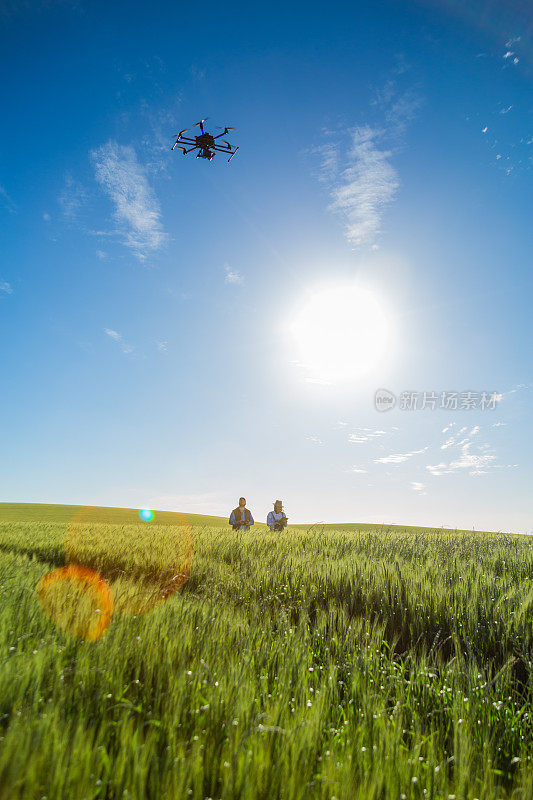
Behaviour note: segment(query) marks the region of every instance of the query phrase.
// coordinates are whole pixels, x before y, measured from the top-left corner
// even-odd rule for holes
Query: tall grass
[[[94,644],[68,635],[51,620],[37,599],[36,588],[45,573],[76,558],[107,576],[119,599],[141,583],[143,590],[168,575],[169,562],[180,562],[183,526],[73,522],[67,542],[65,524],[0,523],[0,647],[0,800],[56,800],[194,798],[385,800],[411,798],[487,800],[533,797],[533,724],[531,719],[533,632],[533,541],[526,537],[431,530],[321,529],[238,534],[218,527],[195,527],[191,573],[179,591],[146,613],[118,600],[109,630]]]

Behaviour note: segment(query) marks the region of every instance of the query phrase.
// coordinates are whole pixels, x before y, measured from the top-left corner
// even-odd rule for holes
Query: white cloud
[[[199,81],[203,81],[206,76],[206,69],[203,67],[199,67],[194,63],[189,69],[190,74],[195,80]]]
[[[427,465],[426,469],[434,476],[440,476],[445,474],[449,474],[465,470],[472,476],[484,474],[493,466],[497,456],[487,450],[488,446],[480,446],[477,453],[471,452],[473,442],[465,441],[461,443],[460,456],[456,459],[448,464],[444,463],[440,463],[436,465]]]
[[[323,182],[331,181],[335,179],[339,170],[339,146],[337,142],[328,142],[315,148],[311,151],[320,156],[320,163],[318,179]]]
[[[421,105],[421,98],[413,89],[399,90],[397,79],[406,71],[406,67],[400,65],[393,73],[394,77],[386,82],[383,88],[377,92],[371,104],[378,108],[382,119],[379,125],[362,125],[350,130],[351,143],[347,153],[343,154],[341,147],[342,137],[336,134],[336,141],[328,141],[312,151],[320,156],[319,180],[328,184],[331,198],[330,210],[342,217],[345,224],[345,237],[354,246],[369,245],[373,250],[378,248],[374,241],[381,231],[381,221],[384,210],[395,198],[399,187],[399,180],[397,172],[390,162],[393,154],[385,142],[398,144]],[[332,137],[332,131],[324,131],[327,136]]]
[[[232,270],[230,266],[226,264],[224,267],[225,273],[225,283],[238,285],[242,285],[244,282],[244,278],[237,270]]]
[[[363,443],[371,440],[377,438],[388,435],[388,432],[383,430],[378,429],[362,428],[357,428],[355,433],[348,434],[348,441],[352,443]]]
[[[101,260],[106,260],[107,258],[107,253],[104,251],[100,249],[97,249],[96,252],[97,257]]]
[[[374,460],[375,463],[391,464],[395,464],[402,463],[408,460],[414,456],[421,454],[427,451],[429,447],[425,447],[425,448],[407,453],[403,454],[392,454],[388,456],[382,457]]]
[[[420,494],[424,495],[426,494],[425,489],[425,484],[416,481],[412,481],[411,486],[412,490]]]
[[[319,445],[323,445],[324,443],[323,442],[318,436],[314,435],[306,435],[305,438],[306,440],[311,442],[314,444]]]
[[[502,465],[496,464],[497,457],[494,451],[488,443],[476,444],[467,438],[460,440],[451,445],[458,448],[459,452],[457,457],[448,463],[443,462],[433,465],[426,465],[428,472],[434,476],[439,476],[467,471],[469,475],[474,476],[485,474],[491,470],[513,468],[518,465]],[[471,432],[472,436],[478,434],[480,429],[477,425]]]
[[[124,354],[129,354],[133,352],[134,348],[130,345],[125,342],[122,335],[118,332],[112,329],[104,328],[104,333],[108,336],[119,345],[121,349]]]
[[[156,343],[158,351],[161,352],[167,352],[168,348],[167,349],[168,342],[166,341],[157,341]]]
[[[485,474],[491,470],[511,468],[518,465],[500,465],[496,463],[497,457],[493,449],[489,443],[477,443],[471,438],[478,436],[482,429],[479,425],[474,426],[467,434],[468,426],[458,427],[456,423],[452,423],[441,431],[445,433],[451,430],[456,429],[441,446],[441,451],[450,448],[455,449],[455,457],[452,456],[451,461],[427,465],[426,468],[431,475],[440,476],[447,474],[459,473],[464,471],[473,476]],[[499,422],[491,425],[491,427],[498,427],[506,424]]]
[[[358,474],[367,474],[368,470],[362,467],[357,465],[352,466],[346,470],[346,472]]]
[[[0,185],[0,204],[4,206],[5,209],[11,213],[15,213],[16,209],[16,205],[7,192],[4,187]]]
[[[453,431],[439,449],[444,450],[455,446],[459,446],[466,442],[466,438],[461,438],[467,432],[467,426],[464,426],[454,431],[452,430],[458,426],[454,422],[442,430],[443,433],[450,431]],[[469,435],[476,435],[480,430],[479,426],[475,426]]]
[[[386,117],[391,133],[397,137],[403,135],[408,125],[415,117],[421,105],[421,99],[411,88],[401,94],[396,94],[394,91],[386,110]]]
[[[131,147],[118,145],[116,141],[111,141],[90,152],[97,180],[115,205],[114,215],[120,227],[120,233],[126,245],[132,249],[138,259],[144,261],[148,254],[155,252],[165,244],[168,237],[162,227],[160,204],[148,181],[144,167],[139,163],[135,150]]]
[[[65,177],[63,189],[58,199],[63,213],[67,217],[72,219],[76,217],[81,207],[87,198],[87,194],[83,186],[73,178],[71,174],[67,173]]]
[[[341,173],[339,182],[331,190],[332,202],[329,209],[339,214],[345,219],[345,236],[353,245],[370,244],[380,231],[383,208],[394,200],[399,184],[397,172],[389,162],[391,152],[380,148],[377,143],[380,138],[380,132],[368,126],[364,126],[353,131],[352,147],[348,155],[348,165]]]
[[[326,386],[330,386],[332,385],[331,381],[329,381],[326,379],[318,377],[309,377],[309,376],[304,378],[305,382],[308,383],[318,385]]]
[[[9,282],[2,280],[0,280],[0,292],[7,294],[12,294],[13,292],[12,286]]]

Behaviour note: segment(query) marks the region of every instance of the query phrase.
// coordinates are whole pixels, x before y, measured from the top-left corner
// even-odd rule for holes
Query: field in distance
[[[14,503],[0,502],[0,522],[47,522],[68,524],[83,512],[83,518],[90,522],[117,524],[146,524],[139,517],[139,509],[89,506],[46,504]],[[417,526],[406,526],[398,524],[341,523],[331,524],[320,521],[303,524],[291,525],[291,528],[299,529],[320,528],[353,531],[370,530],[381,531],[385,529],[400,530],[411,532],[434,530]],[[193,526],[228,527],[229,509],[227,517],[193,514],[186,514]],[[183,520],[184,513],[155,510],[154,522],[158,524],[180,524]],[[255,523],[259,528],[267,526],[256,518]],[[453,529],[460,534],[467,531]],[[437,530],[450,530],[439,526]]]
[[[533,537],[503,534],[373,525],[291,526],[280,535],[261,526],[261,536],[232,532],[225,518],[157,512],[152,523],[141,522],[135,509],[0,503],[0,799],[156,800],[234,800],[424,800],[504,800],[533,798]],[[69,565],[79,565],[99,578],[98,593],[85,592],[70,578],[52,582],[44,593],[40,590],[49,575],[64,575]],[[88,640],[96,619],[100,638]]]
[[[114,524],[147,524],[139,518],[139,509],[89,506],[19,503],[5,503],[0,503],[0,522],[48,522],[58,524],[67,524],[74,520],[82,514],[84,519],[90,522]],[[209,525],[215,527],[228,525],[228,518],[194,514],[189,516],[195,525]],[[180,524],[183,515],[175,512],[157,511],[155,521],[159,524]]]

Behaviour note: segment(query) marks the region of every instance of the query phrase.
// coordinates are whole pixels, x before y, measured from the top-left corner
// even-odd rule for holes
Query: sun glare
[[[387,314],[377,297],[369,289],[353,284],[322,288],[311,293],[294,315],[289,331],[296,354],[297,363],[305,372],[307,380],[311,382],[336,383],[356,380],[381,365],[387,352],[390,335],[390,326]]]

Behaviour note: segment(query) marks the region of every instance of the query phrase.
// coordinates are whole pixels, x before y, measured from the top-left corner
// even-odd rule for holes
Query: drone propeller
[[[226,145],[228,149],[231,149],[231,147],[230,143],[224,140],[221,141]]]
[[[179,137],[189,129],[185,129],[181,130],[177,135],[176,133],[176,137]]]
[[[232,131],[236,129],[235,127],[219,126],[217,126],[217,130],[218,129],[224,130],[225,133]]]
[[[196,123],[193,127],[202,126],[204,122],[205,122],[210,118],[208,117],[207,117]]]

